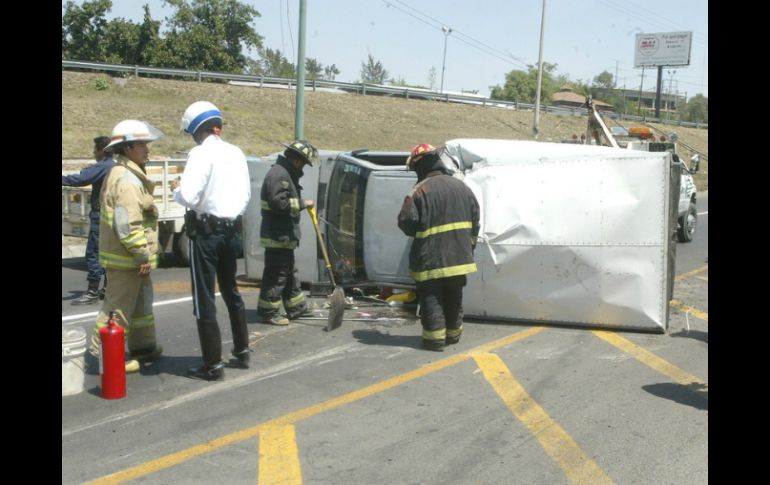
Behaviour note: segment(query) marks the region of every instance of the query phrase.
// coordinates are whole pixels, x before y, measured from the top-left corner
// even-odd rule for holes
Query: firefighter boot
[[[95,303],[99,300],[99,282],[97,281],[95,282],[89,281],[87,291],[80,297],[72,301],[70,305],[86,305],[90,304]]]
[[[224,364],[221,359],[221,337],[219,328],[216,320],[196,320],[200,342],[203,362],[203,366],[188,369],[187,375],[191,378],[212,381],[224,380]]]
[[[230,315],[231,330],[233,337],[233,349],[232,354],[234,358],[230,359],[229,366],[245,369],[249,369],[249,365],[251,349],[249,349],[248,333],[248,329],[246,324],[245,309],[241,309]]]

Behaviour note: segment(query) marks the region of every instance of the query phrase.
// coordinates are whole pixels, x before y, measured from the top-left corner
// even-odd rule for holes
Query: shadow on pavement
[[[685,330],[681,330],[678,332],[669,335],[672,337],[683,338],[681,337],[695,339],[703,342],[708,343],[708,332],[705,332],[697,330],[691,330],[688,332]]]
[[[656,396],[667,399],[702,410],[708,410],[708,385],[697,383],[692,383],[688,385],[684,385],[673,383],[662,383],[642,386],[644,390]]]
[[[351,333],[360,343],[370,345],[378,345],[397,346],[418,349],[422,349],[422,339],[420,335],[407,336],[397,335],[395,336],[382,333],[376,330],[355,330]]]

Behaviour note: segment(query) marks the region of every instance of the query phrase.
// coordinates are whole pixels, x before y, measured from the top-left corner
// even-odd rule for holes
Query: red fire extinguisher
[[[114,311],[110,311],[109,316],[108,325],[99,329],[101,344],[100,360],[101,382],[101,394],[104,399],[119,399],[126,396],[125,356],[124,339],[124,329],[115,322]]]

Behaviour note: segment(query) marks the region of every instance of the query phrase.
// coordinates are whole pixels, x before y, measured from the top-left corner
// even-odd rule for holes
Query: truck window
[[[365,269],[363,257],[363,225],[364,203],[369,170],[361,166],[341,160],[336,162],[329,181],[326,215],[327,222],[326,234],[329,256],[336,279],[339,283],[351,283],[365,278]]]

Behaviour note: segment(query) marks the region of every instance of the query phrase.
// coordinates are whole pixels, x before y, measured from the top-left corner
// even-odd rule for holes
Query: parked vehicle
[[[175,202],[173,196],[169,190],[168,182],[182,174],[186,160],[174,159],[167,160],[151,160],[146,165],[148,177],[155,182],[154,199],[159,211],[159,240],[161,248],[168,249],[169,244],[180,263],[189,264],[189,248],[188,241],[183,229],[185,208]],[[68,236],[87,237],[89,228],[90,197],[91,187],[66,187],[62,186],[62,234]]]
[[[506,140],[460,139],[447,141],[443,160],[474,191],[481,207],[481,230],[474,258],[479,270],[469,276],[463,303],[466,317],[662,331],[666,329],[675,253],[670,231],[676,217],[676,205],[672,201],[678,175],[670,152],[640,151],[599,146]],[[316,199],[318,216],[337,283],[347,287],[379,286],[402,288],[415,288],[408,270],[410,239],[397,228],[396,219],[404,197],[416,182],[415,174],[405,169],[406,152],[374,152],[364,149],[352,151],[321,151],[319,168],[306,169],[302,181],[304,198]],[[303,216],[300,225],[303,236],[295,255],[301,278],[310,284],[327,282],[324,263],[314,237],[310,218]],[[252,197],[244,218],[244,250],[247,278],[261,278],[264,250],[259,245],[260,199]],[[278,154],[249,162],[253,194],[258,194],[267,170]]]

